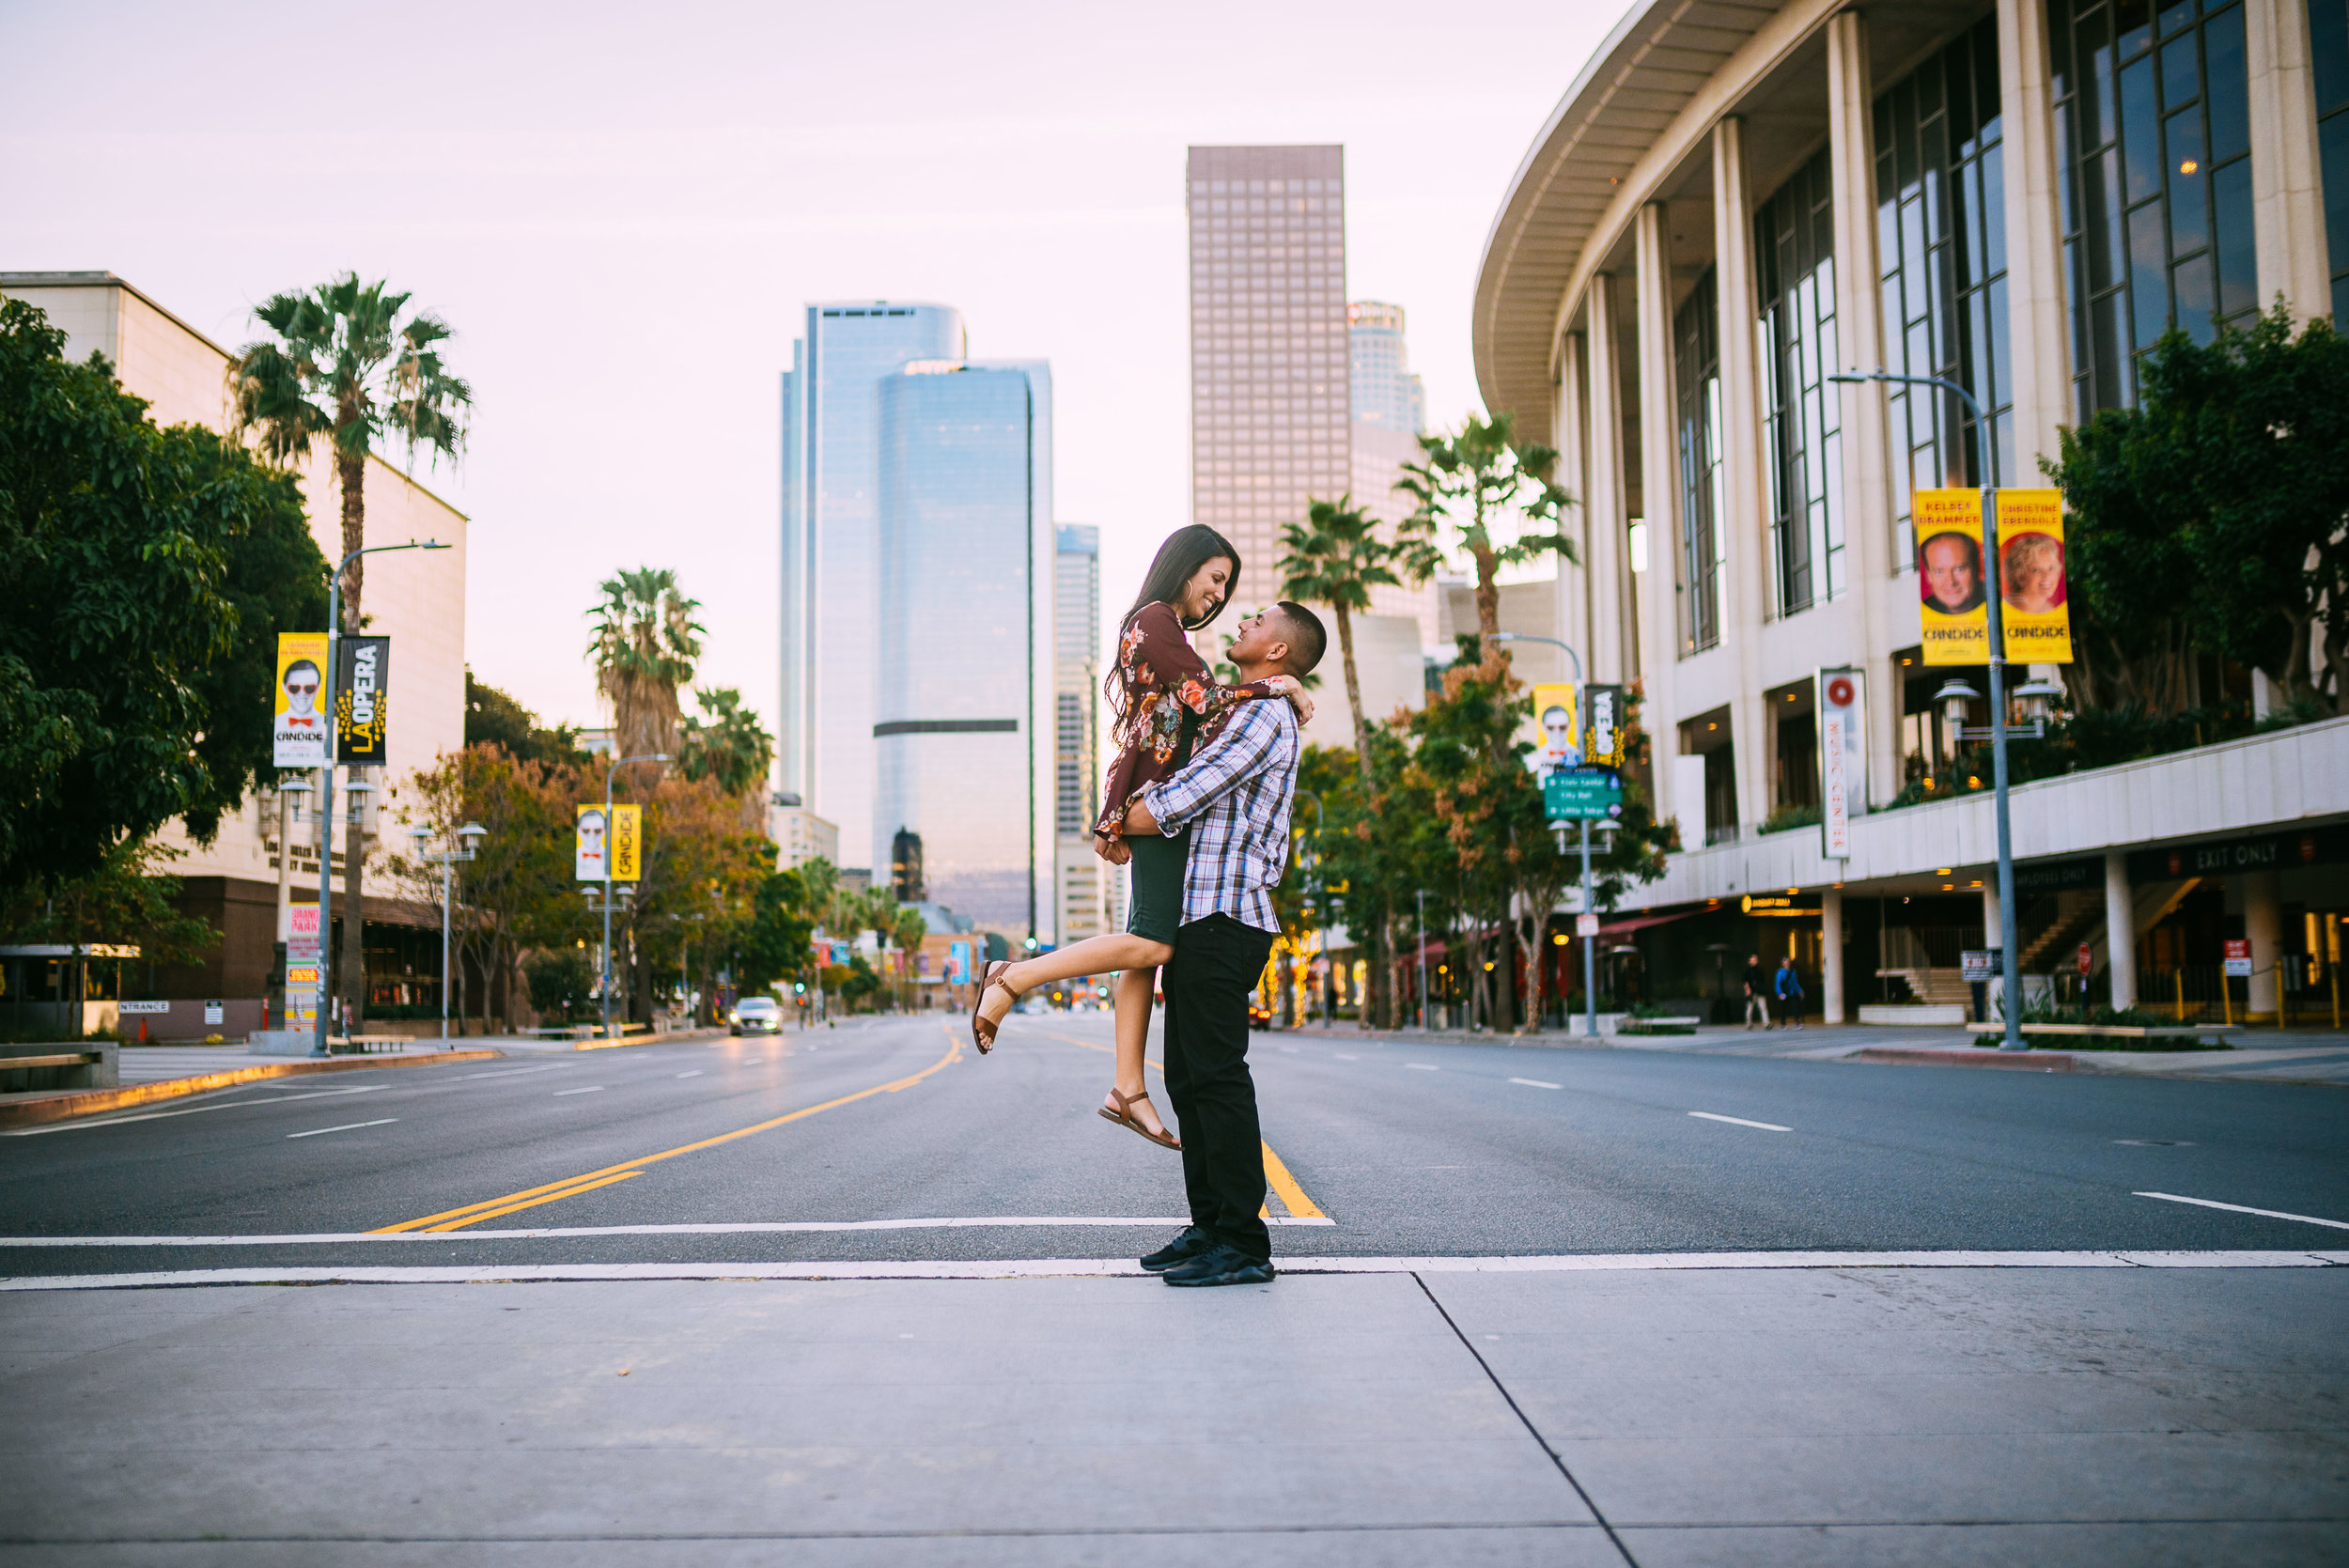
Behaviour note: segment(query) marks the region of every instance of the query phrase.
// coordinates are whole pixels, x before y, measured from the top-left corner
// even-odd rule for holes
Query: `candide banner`
[[[1531,724],[1524,736],[1532,742],[1533,750],[1527,757],[1527,765],[1538,781],[1557,769],[1579,767],[1584,759],[1579,738],[1577,690],[1572,684],[1538,685],[1533,688]]]
[[[279,768],[311,768],[323,767],[328,759],[332,720],[319,705],[328,641],[325,633],[280,633],[278,639],[273,709],[273,764]]]
[[[608,824],[605,810],[601,805],[581,805],[577,810],[575,839],[575,880],[602,882],[607,877]]]
[[[389,638],[385,636],[346,637],[339,639],[334,713],[338,759],[345,764],[381,765],[387,758],[388,670]]]
[[[2069,631],[2064,529],[2061,495],[2059,489],[2006,489],[1998,491],[1998,529],[2005,655],[2010,662],[2069,663],[2073,657]]]
[[[616,881],[635,883],[641,876],[640,860],[642,806],[633,804],[614,805],[611,825],[611,850],[613,861],[613,878]]]
[[[1987,610],[1981,544],[1981,490],[1970,489],[1921,489],[1914,491],[1913,532],[1918,542],[1916,565],[1920,591],[1922,654],[1924,664],[1984,664],[1988,659]]]

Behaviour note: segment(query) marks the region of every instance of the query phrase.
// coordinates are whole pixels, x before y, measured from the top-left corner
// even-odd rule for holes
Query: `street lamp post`
[[[1578,694],[1578,722],[1587,716],[1588,691],[1579,656],[1571,645],[1557,639],[1505,631],[1496,632],[1494,641],[1540,643],[1559,647],[1566,653],[1573,665]],[[1597,1040],[1595,996],[1595,935],[1585,937],[1577,931],[1582,948],[1586,1006],[1586,1039]],[[1591,826],[1588,817],[1579,818],[1581,913],[1595,918],[1591,855]],[[1561,826],[1553,828],[1562,854],[1564,849],[1564,829]]]
[[[612,831],[614,779],[619,767],[644,761],[665,762],[671,759],[666,753],[618,758],[607,769],[607,784],[604,806],[605,839],[602,908],[603,924],[601,994],[602,1036],[611,1039],[612,941],[611,919],[614,899],[613,877],[614,836]]]
[[[319,919],[320,949],[319,978],[313,1056],[327,1056],[330,1023],[326,979],[334,970],[329,958],[332,934],[332,857],[335,762],[339,737],[331,727],[327,759],[321,770]],[[363,554],[416,549],[440,551],[453,547],[434,540],[412,541],[399,544],[362,548],[347,553],[331,577],[328,636],[328,700],[331,712],[339,643],[339,586],[342,574]],[[363,908],[352,916],[363,919]]]
[[[1321,800],[1316,792],[1300,789],[1296,792],[1296,798],[1313,804],[1316,814],[1316,824],[1313,833],[1312,866],[1315,891],[1321,891],[1320,873],[1321,865],[1318,843],[1326,818]],[[1316,985],[1315,1005],[1324,1013],[1325,1029],[1330,1026],[1329,1011],[1320,993],[1321,988]],[[1327,952],[1327,934],[1325,930],[1322,951]],[[1312,966],[1308,964],[1308,973],[1310,977]]]
[[[1425,1033],[1427,1027],[1428,997],[1427,991],[1424,909],[1425,890],[1414,890],[1417,904],[1418,941],[1417,968],[1418,973],[1418,1008],[1420,1032]]]
[[[1972,393],[1951,380],[1892,373],[1880,368],[1872,371],[1833,373],[1827,380],[1843,383],[1892,382],[1933,387],[1955,395],[1971,410],[1985,458],[1986,484],[1981,487],[1980,520],[1987,622],[1990,724],[1987,737],[1992,744],[1995,801],[1995,826],[2004,1027],[2000,1048],[2015,1052],[2028,1048],[2019,1030],[2020,987],[2009,801],[2009,769],[2001,584],[1997,542],[1998,447],[1995,431]],[[2044,724],[2034,723],[2034,732],[2044,731]]]
[[[433,831],[427,827],[411,830],[420,860],[428,864],[437,863],[443,868],[443,946],[440,987],[441,997],[441,1039],[448,1039],[449,1001],[451,973],[451,918],[454,863],[473,862],[476,857],[479,841],[487,836],[487,829],[469,821],[454,836],[464,846],[433,852],[426,849]]]

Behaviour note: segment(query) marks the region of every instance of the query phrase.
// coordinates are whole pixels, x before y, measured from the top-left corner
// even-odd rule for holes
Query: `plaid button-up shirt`
[[[1191,827],[1181,921],[1186,924],[1221,911],[1252,927],[1278,934],[1271,892],[1284,875],[1289,852],[1289,824],[1299,751],[1299,728],[1292,706],[1284,701],[1256,701],[1237,708],[1205,748],[1172,778],[1144,788],[1141,799],[1167,837]]]

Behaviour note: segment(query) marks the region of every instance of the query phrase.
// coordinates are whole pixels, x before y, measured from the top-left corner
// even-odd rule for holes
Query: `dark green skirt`
[[[1172,946],[1182,917],[1183,894],[1189,846],[1189,828],[1171,838],[1155,833],[1131,835],[1127,841],[1130,849],[1128,934]]]

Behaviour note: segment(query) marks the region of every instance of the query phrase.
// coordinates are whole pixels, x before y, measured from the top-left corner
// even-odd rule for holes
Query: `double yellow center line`
[[[644,1173],[644,1168],[670,1158],[721,1145],[881,1094],[900,1091],[915,1085],[961,1058],[961,1045],[957,1039],[937,1062],[914,1074],[711,1138],[474,1204],[386,1226],[369,1234],[429,1233],[453,1231],[624,1181]]]

